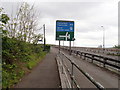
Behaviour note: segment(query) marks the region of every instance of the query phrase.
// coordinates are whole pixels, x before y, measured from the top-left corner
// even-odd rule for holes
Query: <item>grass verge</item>
[[[19,41],[15,39],[7,38],[8,37],[4,38],[3,39],[3,43],[2,41],[3,46],[2,55],[2,88],[9,88],[14,87],[14,85],[18,83],[24,75],[30,72],[31,72],[32,68],[36,66],[46,55],[49,52],[50,46],[47,46],[47,51],[43,51],[43,45],[34,45],[26,42],[20,41]]]

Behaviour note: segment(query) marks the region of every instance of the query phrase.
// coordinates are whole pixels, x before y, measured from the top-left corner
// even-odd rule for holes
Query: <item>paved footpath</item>
[[[57,50],[51,47],[50,53],[48,53],[44,59],[44,60],[41,61],[38,65],[38,66],[33,69],[32,72],[27,75],[23,78],[22,78],[21,82],[20,82],[14,87],[17,88],[59,88],[60,84],[59,74],[58,73],[57,64],[55,59],[56,55],[58,52],[56,51]]]

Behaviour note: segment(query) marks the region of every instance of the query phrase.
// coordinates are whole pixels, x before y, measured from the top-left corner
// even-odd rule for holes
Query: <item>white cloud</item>
[[[104,0],[100,1],[98,0],[94,0],[88,1],[88,0],[77,2],[75,2],[79,0],[75,0],[74,2],[61,2],[59,3],[55,2],[51,2],[46,0],[47,2],[35,1],[35,6],[37,10],[40,14],[39,19],[39,27],[40,27],[44,24],[46,24],[46,39],[47,43],[52,44],[58,44],[58,41],[55,41],[55,27],[56,20],[60,19],[64,20],[74,20],[75,22],[75,39],[76,37],[75,45],[77,46],[81,46],[86,47],[84,46],[96,47],[101,44],[102,44],[102,35],[103,31],[101,27],[102,26],[104,26],[106,35],[105,33],[106,45],[107,47],[116,45],[117,43],[118,45],[118,1],[116,0]],[[14,3],[4,3],[3,5],[5,9],[7,12],[11,12],[11,5]],[[65,45],[69,45],[69,42],[65,42]],[[43,33],[42,30],[37,32],[42,33]]]

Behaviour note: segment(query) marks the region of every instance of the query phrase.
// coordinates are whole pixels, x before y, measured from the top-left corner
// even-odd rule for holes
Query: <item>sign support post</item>
[[[60,39],[59,41],[59,54],[60,52]]]
[[[74,21],[67,21],[61,20],[57,20],[56,23],[56,40],[59,40],[59,54],[60,52],[60,41],[63,41],[63,49],[64,47],[64,41],[69,41],[69,53],[71,56],[71,41],[72,41],[76,40],[74,38]]]
[[[71,55],[71,41],[69,41],[69,55]]]

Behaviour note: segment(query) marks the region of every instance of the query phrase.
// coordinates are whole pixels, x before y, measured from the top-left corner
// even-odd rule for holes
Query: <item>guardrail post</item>
[[[82,51],[80,54],[80,58],[82,58]]]
[[[94,56],[94,55],[92,55],[92,62],[93,64]]]
[[[103,66],[105,69],[106,60],[107,62],[106,58],[103,58],[104,61]]]
[[[63,56],[62,59],[62,74],[64,74],[63,69],[64,68],[63,63]]]
[[[71,84],[72,90],[73,90],[73,62],[71,62],[72,66],[71,75]]]
[[[86,56],[85,52],[84,55],[84,61],[86,57]]]
[[[76,57],[78,54],[78,50],[76,53]]]

